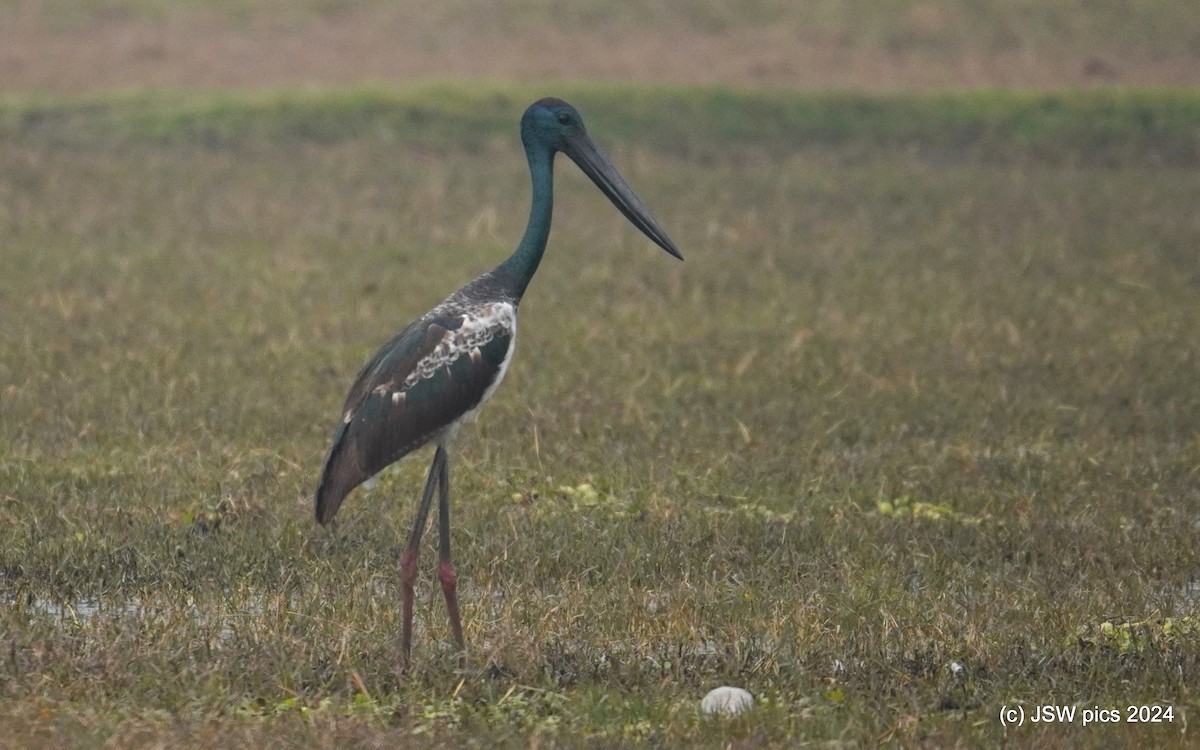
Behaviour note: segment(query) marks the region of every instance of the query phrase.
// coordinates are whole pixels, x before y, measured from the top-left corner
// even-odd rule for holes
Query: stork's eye
[[[572,120],[571,115],[567,112],[561,111],[556,114],[556,118],[559,123],[565,125],[570,124]]]

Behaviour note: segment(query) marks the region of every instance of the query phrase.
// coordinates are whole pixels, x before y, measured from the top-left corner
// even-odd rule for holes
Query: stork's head
[[[675,245],[653,216],[613,166],[610,159],[589,135],[579,113],[572,105],[558,98],[548,97],[539,100],[528,107],[521,120],[521,137],[527,152],[565,153],[596,184],[630,222],[666,251],[677,258],[683,259]]]

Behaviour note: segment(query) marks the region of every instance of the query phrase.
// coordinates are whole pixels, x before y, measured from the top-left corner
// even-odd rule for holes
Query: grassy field
[[[0,582],[0,745],[15,747],[280,746],[500,746],[1191,745],[1197,707],[1200,354],[1200,202],[1193,94],[1167,91],[889,98],[582,86],[570,89],[601,141],[686,254],[682,265],[650,246],[564,161],[552,246],[523,306],[521,343],[506,385],[457,445],[455,535],[469,659],[459,671],[426,550],[414,669],[398,675],[398,557],[428,457],[408,458],[376,490],[351,496],[334,534],[314,526],[309,499],[340,401],[360,362],[402,324],[505,256],[524,227],[527,181],[514,121],[529,91],[509,86],[499,98],[472,86],[290,96],[6,98],[0,108]],[[1046,704],[1092,708],[1171,707],[1169,723],[1001,727],[1001,708]],[[720,683],[746,686],[760,701],[753,713],[725,722],[700,717],[698,699]]]
[[[43,94],[11,95],[0,112],[0,137],[79,149],[110,148],[131,144],[239,149],[308,143],[326,145],[366,139],[392,148],[399,145],[476,152],[513,148],[515,123],[528,103],[551,90],[595,114],[590,126],[614,140],[627,141],[669,157],[705,162],[750,157],[785,158],[800,149],[835,148],[839,159],[873,160],[878,152],[909,151],[932,161],[1035,159],[1047,163],[1126,164],[1132,162],[1182,166],[1200,164],[1200,94],[1192,90],[1117,88],[1088,91],[1026,92],[982,90],[959,94],[947,93],[874,95],[843,91],[796,95],[781,89],[564,84],[558,85],[426,83],[403,88],[357,87],[259,93],[196,94],[149,92],[68,97]]]

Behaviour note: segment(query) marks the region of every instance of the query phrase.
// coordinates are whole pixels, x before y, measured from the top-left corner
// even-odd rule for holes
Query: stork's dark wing
[[[322,525],[331,521],[348,492],[408,453],[424,445],[440,431],[479,405],[488,389],[500,374],[512,340],[513,329],[500,325],[484,330],[464,328],[462,315],[419,320],[401,332],[376,353],[359,374],[347,398],[343,413],[324,463],[315,498],[316,518]]]

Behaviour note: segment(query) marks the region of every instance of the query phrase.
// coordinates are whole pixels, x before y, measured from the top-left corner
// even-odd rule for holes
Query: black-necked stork
[[[451,558],[449,511],[449,445],[463,422],[472,418],[502,381],[514,351],[518,305],[541,260],[548,241],[552,217],[554,156],[561,151],[574,161],[634,225],[668,253],[682,259],[677,248],[588,133],[576,108],[559,99],[546,97],[529,106],[521,120],[521,135],[532,177],[532,203],[528,224],[520,244],[507,260],[450,295],[444,301],[399,332],[367,361],[350,389],[323,466],[315,496],[316,519],[328,525],[349,492],[407,454],[432,442],[436,447],[412,530],[401,557],[402,607],[402,646],[405,663],[409,660],[418,551],[435,491],[438,495],[439,535],[438,573],[457,647],[462,652],[464,643],[456,593],[456,574]]]

